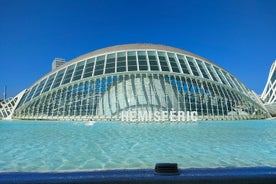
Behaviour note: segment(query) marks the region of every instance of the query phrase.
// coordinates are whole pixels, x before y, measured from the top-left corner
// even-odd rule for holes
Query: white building
[[[261,96],[261,98],[263,101],[265,105],[265,106],[271,114],[272,116],[276,116],[276,60],[275,60],[270,69],[267,82],[263,92]]]
[[[52,63],[52,70],[54,70],[59,67],[66,63],[66,61],[64,59],[60,58],[55,58]]]

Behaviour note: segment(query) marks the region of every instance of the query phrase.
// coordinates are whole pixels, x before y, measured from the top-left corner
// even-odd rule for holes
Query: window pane
[[[75,67],[75,65],[72,65],[68,67],[64,78],[62,84],[66,84],[70,82],[71,81],[71,77]]]
[[[223,84],[227,85],[228,84],[226,80],[219,69],[219,68],[214,66],[215,69],[217,73]]]
[[[147,62],[146,53],[145,51],[138,51],[138,58],[139,66],[139,70],[143,71],[144,70],[148,70]]]
[[[148,51],[148,56],[150,65],[150,69],[154,71],[159,71],[159,69],[157,61],[156,55],[154,51]]]
[[[126,71],[126,53],[124,52],[120,52],[118,53],[117,54],[117,72],[122,72]]]
[[[44,87],[43,91],[41,92],[43,93],[49,90],[54,79],[56,73],[54,74],[53,74],[50,76],[49,76],[45,86]]]
[[[42,80],[39,85],[38,88],[37,88],[33,98],[37,96],[41,93],[42,87],[43,89],[45,82],[46,84],[46,80],[47,78],[43,80]]]
[[[53,89],[59,86],[65,71],[65,69],[63,69],[58,72],[54,82],[52,86],[52,90]]]
[[[186,64],[185,59],[183,55],[177,55],[182,69],[183,73],[187,74],[191,74],[190,73]]]
[[[84,74],[83,78],[91,77],[93,73],[94,64],[95,58],[90,58],[92,59],[88,59],[84,70]]]
[[[137,71],[137,67],[136,56],[136,52],[134,51],[130,51],[132,52],[127,52],[128,56],[128,71]]]
[[[115,71],[115,54],[110,54],[108,55],[107,56],[106,69],[105,73],[114,73]]]
[[[192,58],[190,57],[188,57],[186,56],[187,59],[189,64],[192,71],[195,76],[200,76],[198,71],[197,70],[197,69]]]
[[[233,82],[230,78],[225,71],[222,71],[227,80],[232,88],[236,89],[236,87]]]
[[[84,61],[83,61],[81,62],[80,62],[77,64],[73,79],[71,80],[74,81],[79,80],[81,78],[83,71],[84,65]]]
[[[158,56],[159,58],[160,64],[162,71],[170,71],[169,68],[166,56],[164,52],[158,52]]]
[[[213,79],[215,81],[219,82],[219,81],[216,76],[215,72],[211,66],[210,64],[206,63],[205,63],[207,68]]]
[[[203,76],[205,78],[209,79],[209,77],[207,71],[206,71],[202,61],[200,60],[198,60],[196,59],[197,62]]]
[[[28,94],[28,95],[24,103],[25,103],[31,100],[34,92],[35,92],[35,91],[37,87],[37,83],[30,91]]]
[[[94,75],[94,76],[101,75],[103,74],[104,66],[105,62],[104,64],[105,60],[105,56],[98,56],[96,62],[95,70]]]
[[[236,78],[231,75],[231,78],[232,80],[236,85],[238,87],[240,91],[244,91],[237,80],[235,79]]]
[[[172,68],[173,73],[174,72],[178,72],[179,74],[180,71],[177,64],[175,59],[175,55],[172,53],[168,53],[169,60]]]

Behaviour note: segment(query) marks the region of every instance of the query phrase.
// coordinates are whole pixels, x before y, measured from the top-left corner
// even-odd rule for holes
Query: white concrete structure
[[[4,99],[1,103],[0,101],[0,119],[4,119],[8,120],[12,119],[12,114],[13,116],[14,111],[21,99],[25,92],[25,90],[21,92],[18,95],[13,98]]]
[[[265,106],[271,114],[272,116],[276,116],[276,60],[275,60],[270,69],[267,82],[263,92],[261,96],[261,98],[263,101],[265,105]]]

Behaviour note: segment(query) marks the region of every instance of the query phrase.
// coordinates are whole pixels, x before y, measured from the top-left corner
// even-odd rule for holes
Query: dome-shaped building
[[[186,111],[196,111],[199,119],[206,120],[256,119],[261,119],[269,116],[268,112],[257,99],[252,92],[245,87],[237,78],[219,66],[204,58],[194,54],[175,48],[161,45],[149,44],[128,44],[105,48],[83,55],[66,63],[55,69],[37,81],[22,93],[14,105],[14,109],[10,111],[10,117],[14,119],[34,119],[57,120],[120,120],[121,113],[125,111],[145,111],[149,112],[162,111]]]

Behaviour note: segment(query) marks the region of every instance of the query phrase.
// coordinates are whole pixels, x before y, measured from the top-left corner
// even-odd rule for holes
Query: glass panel
[[[172,68],[172,71],[175,72],[180,73],[180,71],[176,62],[175,55],[172,53],[168,53],[168,57]]]
[[[117,54],[117,72],[125,72],[126,70],[126,53],[124,52],[120,52],[118,53]]]
[[[55,73],[51,75],[50,75],[44,88],[42,92],[42,93],[47,92],[50,88],[53,81],[56,73]]]
[[[188,92],[193,93],[194,93],[194,90],[192,82],[190,78],[187,78],[187,80],[186,87]]]
[[[105,61],[105,56],[98,56],[97,59],[95,69],[94,76],[101,75],[103,74],[104,67]]]
[[[47,77],[46,79],[42,80],[39,85],[35,93],[33,98],[39,95],[40,94],[43,87],[46,82]]]
[[[236,87],[233,82],[230,78],[225,71],[222,71],[227,80],[232,88],[236,89]]]
[[[90,58],[92,59],[88,59],[85,67],[84,72],[83,78],[91,77],[93,73],[94,64],[95,58]]]
[[[226,80],[219,69],[219,68],[214,66],[215,69],[223,84],[228,85],[227,81]]]
[[[213,84],[209,84],[213,86],[213,89],[216,97],[220,96],[220,95],[217,89],[217,85]]]
[[[200,60],[196,59],[198,65],[204,78],[210,79],[209,78],[209,76],[204,65],[203,66],[203,62]]]
[[[115,54],[108,54],[107,57],[106,68],[105,73],[114,73],[115,71]]]
[[[183,55],[179,55],[179,53],[177,56],[179,61],[182,68],[183,73],[188,74],[190,74],[189,70],[186,64],[185,59]]]
[[[215,72],[209,63],[205,63],[206,66],[214,81],[219,82],[219,81],[215,73]]]
[[[28,92],[24,93],[24,94],[18,105],[18,107],[21,107],[22,104],[24,104],[25,100],[28,95]],[[15,110],[15,112],[16,112],[16,111]]]
[[[240,91],[244,91],[240,85],[238,81],[237,83],[237,79],[236,81],[235,77],[231,76],[231,78],[239,89]]]
[[[25,103],[31,100],[34,92],[35,92],[36,89],[38,84],[36,84],[30,91],[24,103]]]
[[[210,93],[214,98],[215,95],[213,87],[212,88],[211,83],[207,82],[207,85],[210,91]]]
[[[225,96],[221,88],[221,86],[217,86],[219,92],[221,97],[225,97]]]
[[[138,51],[138,58],[139,66],[139,70],[144,71],[144,70],[148,70],[147,62],[146,53],[145,51]]]
[[[160,64],[162,71],[170,71],[167,60],[165,53],[166,52],[158,52],[158,56],[159,58]]]
[[[84,66],[84,61],[80,62],[79,62],[76,67],[76,69],[74,73],[74,75],[72,81],[75,81],[80,79],[82,75]]]
[[[274,71],[271,78],[271,82],[273,83],[276,79],[276,72]]]
[[[192,58],[187,56],[186,57],[187,59],[189,64],[192,71],[195,76],[200,76],[198,71],[197,70],[197,69]]]
[[[128,71],[137,71],[137,67],[136,56],[136,52],[134,51],[130,51],[132,52],[127,52],[128,58]]]
[[[72,74],[74,70],[75,66],[76,65],[72,65],[68,67],[64,78],[62,82],[62,84],[66,84],[70,82],[71,80]]]
[[[148,56],[150,65],[150,69],[154,71],[159,71],[159,69],[157,61],[156,55],[154,51],[148,51]]]
[[[58,72],[54,82],[52,86],[52,90],[53,89],[59,86],[65,71],[65,69],[63,69]]]

